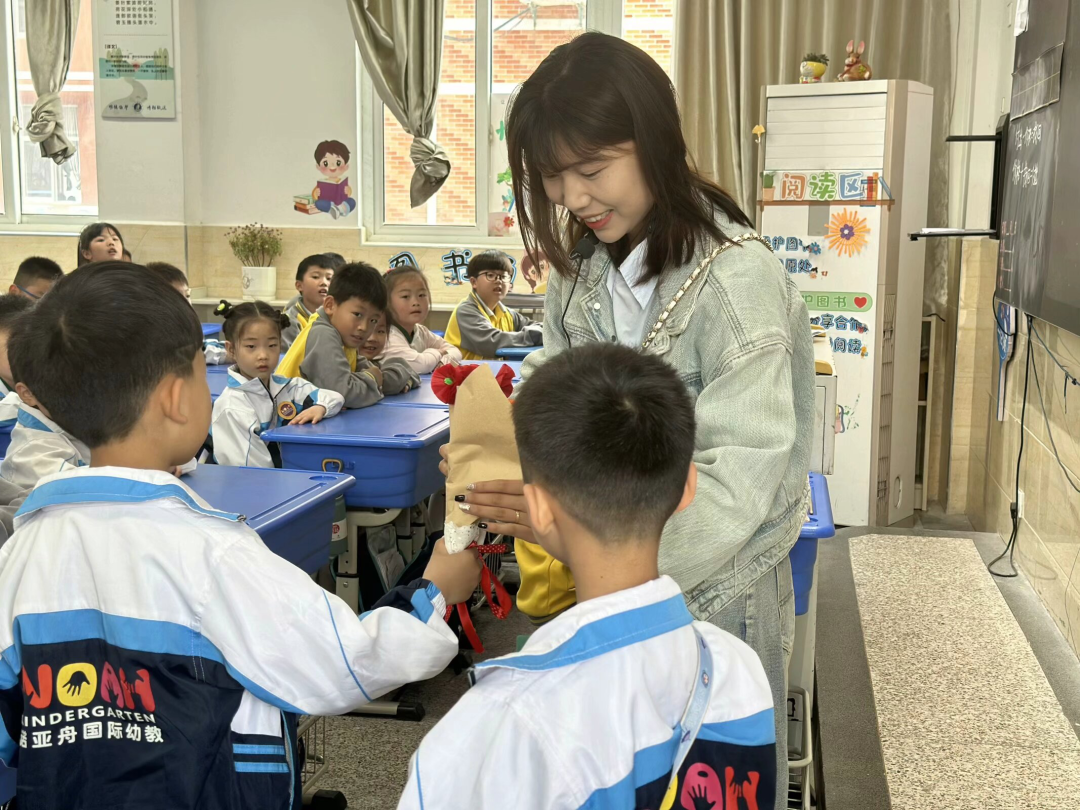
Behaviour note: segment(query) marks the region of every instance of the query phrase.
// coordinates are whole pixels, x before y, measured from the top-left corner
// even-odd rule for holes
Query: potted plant
[[[234,254],[242,262],[242,295],[245,300],[271,299],[275,296],[277,286],[276,269],[273,265],[274,260],[282,253],[282,232],[259,224],[252,224],[228,230],[225,235]]]
[[[774,172],[768,171],[762,173],[762,197],[764,201],[771,201],[774,199],[775,187],[775,176]]]
[[[804,57],[800,67],[800,83],[804,84],[811,83],[821,83],[829,62],[827,55],[813,52],[809,52]]]

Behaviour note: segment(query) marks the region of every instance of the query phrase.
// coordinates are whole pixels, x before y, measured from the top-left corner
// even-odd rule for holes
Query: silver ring
[[[515,511],[516,522],[520,524],[520,521],[521,515],[519,511]]]

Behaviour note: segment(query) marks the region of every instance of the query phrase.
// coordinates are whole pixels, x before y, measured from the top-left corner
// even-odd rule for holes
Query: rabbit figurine
[[[865,43],[861,41],[856,51],[853,39],[847,45],[847,55],[844,69],[838,77],[838,81],[856,81],[869,80],[872,74],[869,66],[862,62],[862,55],[865,49]]]

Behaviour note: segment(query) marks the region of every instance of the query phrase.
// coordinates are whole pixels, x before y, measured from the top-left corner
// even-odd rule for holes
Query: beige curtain
[[[801,57],[808,51],[825,52],[831,59],[825,80],[832,82],[843,69],[847,41],[866,41],[864,60],[872,68],[873,78],[912,79],[935,88],[928,225],[948,225],[948,153],[944,138],[948,135],[953,93],[949,4],[943,0],[676,0],[674,48],[674,81],[680,97],[684,129],[691,153],[700,170],[722,184],[753,217],[757,193],[757,146],[750,132],[756,124],[764,122],[764,112],[759,109],[763,85],[798,82]],[[944,315],[947,297],[947,240],[928,240],[924,311]]]
[[[33,85],[38,98],[32,108],[30,124],[25,128],[32,142],[40,144],[41,155],[61,164],[74,155],[76,150],[66,135],[63,124],[63,109],[59,93],[67,77],[78,20],[80,0],[25,0],[27,53]]]
[[[417,207],[434,195],[445,182],[452,168],[446,152],[430,138],[434,122],[441,65],[445,0],[347,0],[353,29],[365,67],[380,98],[408,134],[414,137],[409,153],[415,167],[410,187],[411,206]]]

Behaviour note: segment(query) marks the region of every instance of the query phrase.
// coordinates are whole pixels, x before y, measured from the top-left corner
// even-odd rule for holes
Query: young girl
[[[383,278],[387,289],[390,324],[384,355],[385,359],[396,358],[403,360],[418,374],[430,374],[437,367],[450,362],[456,363],[462,360],[461,351],[423,325],[430,311],[430,291],[425,277],[421,270],[412,266],[403,266],[390,270]]]
[[[118,229],[109,223],[99,222],[87,226],[81,233],[79,240],[77,262],[79,266],[93,262],[122,260],[123,254],[125,249],[122,237]]]
[[[282,328],[288,325],[288,319],[263,301],[246,302],[234,307],[224,300],[218,310],[224,317],[223,329],[228,352],[237,362],[229,369],[227,387],[214,404],[211,428],[215,461],[221,465],[264,467],[281,467],[280,453],[276,445],[267,445],[259,437],[263,430],[284,424],[316,423],[339,412],[345,401],[337,392],[319,388],[300,378],[283,378],[272,373],[279,359]]]
[[[488,250],[473,256],[467,267],[467,275],[472,286],[472,293],[458,305],[452,314],[446,330],[446,340],[460,349],[465,360],[494,359],[498,350],[507,347],[521,347],[538,345],[543,342],[543,330],[540,324],[501,304],[512,284],[512,269],[508,255],[499,250]]]
[[[591,341],[620,342],[662,357],[678,372],[695,401],[698,492],[691,506],[668,521],[660,545],[660,573],[672,576],[683,589],[690,612],[742,638],[759,654],[774,693],[778,786],[787,782],[786,670],[794,632],[793,588],[788,554],[805,520],[813,411],[814,363],[808,313],[797,288],[730,195],[693,170],[681,131],[675,95],[668,76],[647,54],[620,38],[588,32],[554,49],[517,92],[507,116],[507,146],[520,225],[528,255],[545,255],[553,267],[545,300],[545,347],[524,361],[523,377],[559,351]],[[520,482],[477,482],[466,497],[471,513],[487,523],[490,530],[528,540],[532,535]],[[556,594],[560,566],[533,544],[516,543],[522,579],[517,604],[526,613],[542,616],[573,604],[572,593]],[[573,249],[586,234],[596,247],[589,258],[571,257]],[[680,692],[672,720],[673,727],[688,696]],[[784,791],[779,790],[776,807],[786,806]]]

